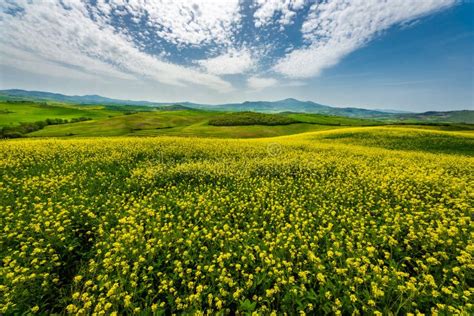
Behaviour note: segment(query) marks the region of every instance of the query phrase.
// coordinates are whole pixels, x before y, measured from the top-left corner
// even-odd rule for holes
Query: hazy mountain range
[[[0,99],[11,100],[48,101],[82,104],[127,105],[157,107],[172,106],[176,109],[177,105],[193,109],[221,111],[249,111],[270,113],[289,112],[310,113],[351,117],[405,120],[415,120],[444,122],[469,123],[474,123],[474,111],[467,110],[459,111],[431,111],[423,113],[412,113],[404,111],[390,110],[386,109],[382,110],[374,110],[350,107],[334,107],[317,103],[310,101],[302,101],[292,98],[276,101],[247,101],[240,103],[234,103],[215,105],[193,103],[191,102],[156,102],[114,99],[96,95],[71,96],[55,93],[39,91],[29,91],[17,89],[11,89],[7,90],[0,90]]]

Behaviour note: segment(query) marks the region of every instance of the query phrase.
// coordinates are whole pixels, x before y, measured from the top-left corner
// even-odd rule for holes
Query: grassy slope
[[[432,112],[434,111],[424,113],[416,114],[403,114],[395,117],[395,119],[401,120],[407,122],[417,122],[421,121],[428,122],[448,122],[463,123],[474,124],[474,111],[462,110],[462,111]]]
[[[31,136],[65,136],[69,135],[86,136],[115,136],[133,134],[137,132],[142,132],[154,134],[156,130],[161,130],[190,125],[200,122],[215,114],[211,112],[191,111],[155,111],[153,112],[142,112],[129,115],[123,115],[105,119],[71,124],[66,124],[59,126],[50,126],[40,131],[28,135]]]
[[[426,129],[430,130],[451,131],[458,131],[473,132],[474,130],[474,124],[454,123],[444,123],[436,124],[438,123],[428,124],[423,123],[419,124],[407,124],[391,125],[391,127],[404,128],[409,128]]]
[[[286,114],[286,116],[302,122],[315,124],[328,125],[358,126],[375,125],[379,125],[384,123],[382,123],[374,120],[344,117],[336,116],[332,116],[316,114],[291,113]]]
[[[174,136],[196,136],[207,137],[240,138],[272,137],[353,126],[377,125],[381,123],[373,120],[350,118],[312,114],[285,113],[284,115],[303,122],[289,125],[269,126],[258,125],[246,126],[212,126],[208,125],[209,120],[222,116],[223,112],[199,111],[191,110],[139,112],[134,114],[124,115],[127,111],[135,107],[112,107],[61,104],[43,105],[36,103],[12,103],[0,102],[0,126],[9,126],[16,125],[20,122],[31,122],[54,118],[70,119],[77,117],[86,117],[93,118],[93,120],[84,122],[50,126],[26,135],[31,137],[74,136],[122,136],[126,135],[149,136],[169,135]],[[472,129],[471,125],[451,125],[445,126],[412,126],[417,128],[447,130],[457,130]]]
[[[42,130],[27,135],[35,137],[66,136],[119,136],[123,135],[154,136],[163,135],[238,138],[269,137],[300,133],[335,128],[335,126],[328,126],[313,124],[302,123],[280,126],[263,126],[259,125],[247,126],[212,126],[208,125],[208,120],[223,113],[199,111],[156,111],[158,112],[138,113],[130,115],[118,116],[101,120],[91,121],[53,126],[49,126]]]
[[[299,135],[291,136],[295,139],[309,139],[329,144],[353,145],[358,146],[382,148],[390,150],[414,151],[449,154],[459,154],[474,157],[474,133],[471,131],[445,131],[389,126],[391,127],[358,127],[327,131],[316,133],[308,133]]]
[[[144,136],[189,136],[231,138],[246,138],[273,137],[333,129],[348,128],[350,123],[354,126],[359,126],[373,123],[373,121],[334,117],[334,122],[327,119],[331,117],[319,116],[321,120],[317,123],[299,123],[287,125],[273,126],[254,125],[248,126],[209,126],[207,121],[223,113],[199,111],[157,111],[152,112],[118,116],[101,120],[91,121],[53,126],[49,126],[42,130],[27,135],[29,136],[40,137],[63,136],[123,136],[127,135]],[[413,125],[408,127],[426,130],[469,130],[462,126],[419,126]],[[398,128],[402,129],[406,126],[391,126],[391,129]],[[308,115],[308,118],[316,120],[318,116]]]
[[[98,119],[108,118],[110,116],[122,115],[123,112],[107,109],[101,106],[79,106],[64,104],[60,104],[46,105],[38,103],[14,103],[0,102],[0,126],[13,126],[17,125],[21,122],[28,122],[43,121],[47,119],[56,119],[54,118],[69,119],[83,117]]]
[[[208,124],[214,126],[232,126],[255,125],[275,126],[282,125],[286,125],[293,124],[301,122],[295,119],[279,114],[272,114],[253,112],[247,112],[240,112],[226,113],[213,118],[209,120]]]
[[[137,135],[148,136],[159,135],[182,136],[232,138],[247,138],[272,137],[302,133],[337,128],[334,126],[329,126],[309,124],[305,124],[301,123],[297,124],[274,126],[264,126],[260,125],[244,126],[210,126],[205,122],[202,122],[187,126],[182,126],[165,130],[145,131],[139,131],[133,134]]]

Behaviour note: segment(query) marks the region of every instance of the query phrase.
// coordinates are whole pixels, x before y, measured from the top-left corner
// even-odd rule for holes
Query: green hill
[[[370,119],[354,118],[316,114],[298,113],[286,112],[288,113],[281,113],[288,117],[296,120],[301,122],[308,123],[324,125],[349,126],[362,126],[379,125],[383,124],[382,122]]]
[[[378,121],[370,119],[354,118],[327,115],[287,112],[279,114],[269,114],[250,112],[222,112],[191,109],[182,105],[173,105],[154,108],[143,106],[117,105],[85,105],[23,101],[0,102],[0,134],[4,137],[59,137],[82,136],[120,136],[124,135],[151,136],[169,135],[176,136],[189,136],[235,138],[250,138],[279,136],[353,126],[367,126],[389,124],[393,121]],[[414,125],[418,128],[456,130],[472,129],[472,125],[429,122],[424,125]],[[405,124],[415,124],[405,120]]]
[[[43,121],[47,119],[70,119],[82,117],[86,117],[94,119],[101,119],[119,115],[123,115],[124,107],[120,110],[116,109],[110,109],[103,106],[94,105],[88,106],[82,106],[67,104],[54,104],[25,101],[13,102],[15,101],[5,101],[0,103],[0,127],[5,126],[15,126],[22,122],[30,122]]]
[[[466,110],[462,110],[460,111],[446,111],[442,112],[436,111],[431,111],[422,113],[402,114],[396,115],[390,118],[393,120],[401,122],[437,122],[441,123],[444,122],[453,123],[457,123],[474,124],[474,111]]]
[[[415,113],[405,113],[394,110],[377,110],[349,107],[335,107],[321,104],[311,101],[303,101],[292,98],[274,101],[247,101],[239,103],[233,103],[213,105],[188,102],[157,102],[114,99],[95,95],[71,96],[55,93],[36,91],[29,91],[16,89],[0,90],[0,101],[12,100],[17,101],[43,102],[64,104],[93,106],[99,105],[110,110],[135,112],[140,111],[152,111],[157,109],[166,111],[177,110],[188,110],[195,109],[207,111],[232,112],[248,112],[273,113],[290,112],[295,113],[314,114],[352,118],[383,120],[389,122],[417,123],[421,122],[438,123],[461,123],[474,124],[474,111],[469,110]],[[319,119],[310,119],[313,124]],[[347,125],[344,121],[339,125]],[[348,124],[352,125],[354,121]]]
[[[298,123],[301,123],[301,121],[294,119],[290,117],[277,114],[268,114],[253,112],[236,112],[232,113],[229,113],[222,115],[217,116],[209,121],[209,125],[218,126],[233,126],[256,125],[265,125],[269,126],[286,125]]]
[[[260,125],[220,126],[215,126],[209,125],[209,121],[218,116],[222,116],[222,113],[214,112],[182,110],[184,111],[164,111],[144,112],[127,115],[116,116],[109,118],[70,124],[65,124],[52,126],[48,126],[41,130],[25,135],[30,137],[73,136],[120,136],[125,135],[148,136],[170,135],[179,136],[190,136],[236,138],[243,138],[266,137],[286,135],[335,128],[337,126],[311,124],[307,123],[296,123],[288,125],[264,126]]]

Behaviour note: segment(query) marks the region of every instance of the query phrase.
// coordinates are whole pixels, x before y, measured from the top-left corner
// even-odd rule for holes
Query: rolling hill
[[[270,113],[287,112],[287,111],[307,113],[312,113],[353,117],[371,117],[388,115],[391,113],[375,110],[370,110],[359,108],[341,108],[324,105],[309,101],[302,101],[292,98],[276,101],[247,101],[240,103],[218,104],[220,105],[201,104],[189,102],[158,102],[125,100],[115,99],[104,97],[97,95],[71,96],[56,93],[37,91],[30,91],[18,89],[12,89],[8,90],[0,90],[0,99],[9,100],[51,101],[58,102],[65,102],[79,104],[123,105],[159,107],[166,105],[178,105],[190,108],[205,110],[235,112],[248,111]]]
[[[401,122],[420,122],[418,121],[427,122],[442,122],[461,123],[474,124],[474,111],[470,110],[463,110],[459,111],[430,111],[422,113],[400,114],[395,115],[390,118],[395,119]]]
[[[0,137],[54,137],[87,136],[122,136],[126,135],[143,136],[188,136],[234,138],[245,138],[268,137],[294,134],[306,132],[360,126],[390,125],[397,124],[389,121],[329,115],[306,113],[283,112],[279,114],[234,111],[230,112],[199,110],[180,105],[176,105],[153,107],[121,105],[83,105],[64,103],[52,103],[24,101],[0,101]],[[445,124],[433,122],[423,125],[404,121],[404,126],[411,125],[417,128],[453,130],[472,130],[474,125],[458,124]]]
[[[26,134],[27,137],[99,136],[122,136],[126,135],[141,136],[182,136],[232,138],[248,138],[269,137],[296,134],[305,132],[331,129],[343,127],[338,124],[325,124],[338,117],[327,117],[315,114],[310,116],[315,116],[311,122],[307,117],[305,121],[295,119],[281,115],[265,114],[263,121],[260,113],[246,114],[255,120],[249,125],[248,121],[243,121],[236,120],[236,113],[208,111],[182,110],[139,112],[132,114],[115,116],[102,119],[92,120],[82,122],[47,126],[43,129]],[[232,121],[230,125],[211,125],[212,120],[227,122]],[[358,126],[361,120],[354,120],[354,125],[349,124],[345,126]],[[268,124],[268,121],[276,124]]]
[[[333,116],[338,116],[352,118],[368,118],[392,122],[418,123],[416,122],[441,123],[459,123],[474,124],[474,111],[470,110],[436,112],[432,111],[421,113],[407,113],[394,110],[374,110],[350,107],[336,107],[325,105],[310,101],[302,101],[292,98],[276,101],[247,101],[240,103],[232,103],[215,105],[194,103],[190,102],[155,102],[113,99],[97,95],[69,96],[62,94],[38,91],[29,91],[17,89],[12,89],[8,90],[0,90],[0,100],[21,100],[68,103],[83,105],[105,105],[110,109],[117,110],[116,106],[128,106],[128,111],[142,111],[156,108],[168,110],[185,110],[196,109],[208,111],[241,112],[247,112],[278,113],[285,112],[319,114]]]

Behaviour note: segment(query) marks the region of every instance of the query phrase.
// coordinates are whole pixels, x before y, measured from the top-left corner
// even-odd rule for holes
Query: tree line
[[[57,125],[61,124],[74,123],[78,122],[91,120],[91,118],[85,117],[80,117],[78,118],[73,118],[69,120],[65,119],[58,118],[52,119],[47,119],[43,121],[29,122],[22,122],[18,125],[14,126],[10,126],[0,127],[0,138],[19,138],[23,137],[27,134],[35,131],[40,130],[47,126],[52,125]]]

